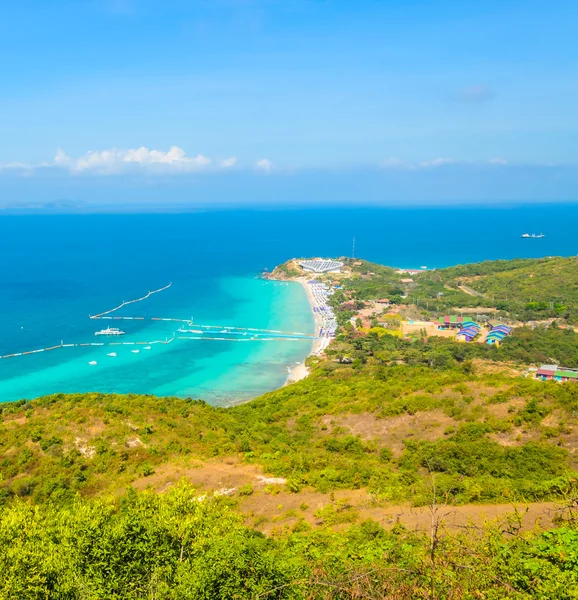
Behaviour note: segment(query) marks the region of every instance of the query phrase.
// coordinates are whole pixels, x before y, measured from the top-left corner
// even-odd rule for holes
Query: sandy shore
[[[305,361],[296,365],[290,369],[285,385],[296,382],[308,376],[309,370],[305,364]],[[319,331],[322,324],[321,316],[313,310],[314,304],[312,295],[306,278],[292,280],[302,285],[306,293],[315,322],[315,332]],[[330,339],[327,338],[313,340],[312,348],[309,356],[321,354],[330,343]]]

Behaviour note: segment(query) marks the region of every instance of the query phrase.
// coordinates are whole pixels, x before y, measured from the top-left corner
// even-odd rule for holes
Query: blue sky
[[[105,204],[364,203],[481,202],[578,200],[578,3],[573,1],[501,0],[468,1],[382,0],[21,0],[0,5],[0,206],[49,202],[62,199]]]

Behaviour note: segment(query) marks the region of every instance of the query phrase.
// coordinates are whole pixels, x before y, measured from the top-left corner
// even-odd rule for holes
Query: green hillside
[[[35,401],[2,405],[0,446],[2,478],[0,484],[5,502],[16,496],[41,501],[51,497],[70,498],[77,492],[87,495],[114,490],[145,480],[163,465],[186,466],[198,460],[231,457],[262,467],[265,473],[288,479],[288,488],[298,493],[301,489],[330,490],[366,488],[385,499],[420,504],[428,503],[429,472],[439,473],[439,488],[447,491],[450,503],[551,499],[570,488],[575,476],[574,437],[577,433],[578,388],[509,377],[506,373],[478,374],[471,358],[459,354],[464,344],[403,344],[388,335],[349,342],[345,338],[307,379],[232,409],[216,409],[202,402],[131,395],[123,396],[92,394],[47,397]],[[337,363],[339,351],[353,355],[352,364]],[[419,415],[415,428],[408,425],[407,420]]]
[[[500,347],[462,343],[417,331],[409,337],[383,327],[357,329],[348,324],[349,310],[337,308],[343,328],[324,356],[307,359],[312,373],[304,380],[233,408],[215,408],[200,400],[92,393],[54,396],[0,405],[0,598],[117,599],[229,599],[488,598],[578,598],[576,506],[578,495],[578,385],[536,381],[528,367],[550,361],[578,368],[578,334],[567,326],[516,327]],[[350,274],[332,302],[361,302],[387,296],[419,313],[425,297],[430,312],[460,305],[499,308],[502,314],[572,321],[576,273],[575,258],[487,262],[418,274],[412,283],[393,269],[361,261],[347,261]],[[546,300],[558,288],[558,297]]]
[[[295,599],[328,598],[572,598],[578,582],[573,555],[578,538],[570,511],[555,510],[558,529],[524,531],[520,514],[480,528],[475,523],[455,532],[447,528],[448,504],[558,499],[571,504],[576,493],[578,386],[547,384],[501,374],[476,374],[476,362],[432,367],[399,363],[400,358],[412,363],[410,351],[396,348],[393,362],[384,337],[359,348],[354,364],[322,361],[308,379],[232,409],[217,409],[198,401],[131,395],[59,395],[1,406],[0,447],[4,507],[0,515],[0,598],[141,598],[244,599],[265,597]],[[221,464],[239,470],[261,466],[266,474],[286,478],[288,483],[258,489],[249,483],[213,497],[209,487],[198,488],[179,481],[179,468],[192,475],[200,468],[218,468]],[[395,501],[430,506],[429,528],[413,531],[400,524],[387,527],[359,515],[363,509],[342,495],[364,488],[374,514]],[[272,499],[282,513],[289,494],[301,505],[273,519],[280,525],[269,538],[260,533],[244,499],[255,496],[256,507]],[[316,491],[327,494],[312,523],[308,503]],[[173,473],[158,492],[158,473]],[[141,489],[148,484],[152,491],[136,493],[130,487]]]
[[[513,317],[523,320],[554,318],[561,318],[573,323],[578,322],[578,258],[574,257],[565,258],[556,257],[540,259],[523,259],[511,261],[489,261],[475,264],[458,266],[424,273],[419,276],[417,289],[412,293],[412,298],[423,296],[435,300],[438,293],[444,295],[437,299],[440,305],[453,306],[475,306],[496,308],[511,313]]]
[[[512,269],[502,270],[470,279],[466,276],[465,280],[470,283],[472,288],[478,291],[497,299],[532,302],[555,303],[578,306],[578,257],[560,258],[545,259],[524,264]]]

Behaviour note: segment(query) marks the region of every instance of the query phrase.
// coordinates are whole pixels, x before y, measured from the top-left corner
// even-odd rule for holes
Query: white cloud
[[[29,164],[20,162],[11,162],[7,163],[0,163],[0,171],[9,171],[13,170],[18,171],[30,170],[33,167]]]
[[[153,173],[182,172],[194,172],[211,168],[214,164],[213,160],[201,154],[194,156],[188,156],[184,150],[177,146],[172,146],[167,152],[143,147],[124,150],[115,148],[101,151],[90,151],[78,157],[69,156],[63,149],[59,148],[52,160],[38,163],[26,163],[20,162],[0,163],[0,171],[11,171],[32,173],[39,169],[48,168],[65,169],[72,173],[115,174],[133,170],[139,170]],[[233,167],[237,161],[237,157],[229,157],[220,161],[216,166],[223,168]]]
[[[102,151],[90,151],[77,158],[69,157],[62,149],[58,150],[53,162],[53,166],[64,167],[74,172],[118,173],[131,168],[138,168],[150,170],[195,171],[212,164],[212,160],[200,154],[195,157],[189,157],[183,149],[176,146],[171,147],[167,152],[156,150],[150,150],[144,146],[137,149],[120,150],[115,148]]]
[[[453,164],[457,162],[455,159],[447,158],[440,158],[435,159],[418,163],[418,167],[423,168],[439,167],[444,165]]]
[[[235,166],[237,162],[237,158],[235,156],[231,156],[220,161],[220,166],[223,168],[229,168]]]
[[[272,170],[273,164],[269,159],[265,158],[262,159],[258,160],[257,159],[255,166],[258,170],[263,170],[261,171],[268,172]]]

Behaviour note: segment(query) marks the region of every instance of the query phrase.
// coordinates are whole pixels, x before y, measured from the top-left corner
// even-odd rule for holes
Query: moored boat
[[[121,329],[108,327],[108,328],[95,332],[96,337],[97,336],[104,335],[110,335],[114,336],[123,335],[125,334],[125,332],[120,330]]]

